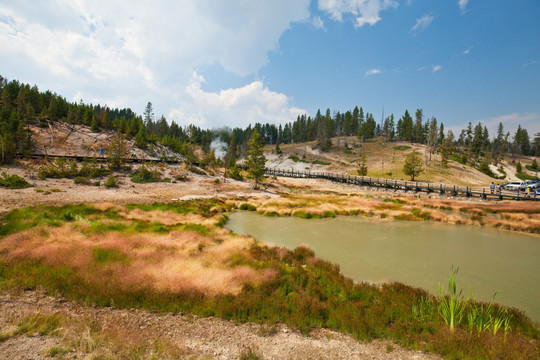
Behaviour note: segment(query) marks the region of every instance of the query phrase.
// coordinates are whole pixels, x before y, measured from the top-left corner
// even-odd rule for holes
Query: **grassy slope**
[[[320,160],[331,162],[331,165],[316,168],[317,171],[324,171],[354,174],[357,168],[357,163],[361,153],[365,150],[369,176],[409,180],[410,178],[404,174],[402,169],[406,156],[414,150],[418,151],[425,157],[426,146],[422,145],[403,142],[395,142],[387,143],[378,138],[362,143],[355,137],[341,138],[339,149],[337,138],[333,139],[333,147],[329,152],[319,153],[316,149],[316,141],[299,144],[289,144],[280,146],[283,153],[282,159],[287,159],[292,155],[309,162]],[[486,175],[468,165],[464,165],[451,160],[446,168],[442,167],[440,163],[440,155],[433,155],[425,168],[425,172],[420,175],[419,180],[441,183],[460,185],[483,186],[497,180]],[[515,169],[515,165],[511,164],[514,159],[507,158],[504,162],[511,169]],[[268,146],[264,149],[269,153],[275,150],[274,146]],[[526,158],[521,159],[522,164],[528,164],[533,160]],[[409,149],[402,150],[398,147],[404,147]],[[515,174],[510,174],[512,181]],[[346,141],[348,149],[344,148]]]

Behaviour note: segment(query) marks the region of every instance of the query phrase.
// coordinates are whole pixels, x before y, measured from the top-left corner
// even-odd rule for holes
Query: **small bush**
[[[145,183],[160,182],[161,180],[161,173],[158,171],[152,171],[150,170],[145,166],[144,165],[139,168],[139,170],[132,174],[131,177],[132,182],[137,183]]]
[[[105,187],[108,188],[113,188],[118,187],[118,183],[116,178],[112,175],[110,175],[104,184]]]
[[[83,177],[79,176],[74,179],[74,183],[78,185],[90,185],[90,179]]]
[[[27,188],[31,186],[31,184],[29,183],[23,178],[17,175],[9,175],[4,172],[3,171],[0,175],[0,186],[5,187],[9,189],[20,189]]]
[[[175,178],[177,181],[186,182],[190,181],[189,177],[186,175],[177,175]]]
[[[215,184],[220,184],[220,182],[219,178],[217,178],[213,181],[214,183]]]
[[[294,155],[290,155],[289,158],[290,159],[294,161],[295,162],[296,162],[300,161],[299,157]]]
[[[411,146],[403,145],[397,145],[399,146],[394,146],[393,149],[399,151],[403,151],[411,149]]]
[[[516,172],[516,177],[517,177],[523,181],[532,180],[536,179],[536,177],[525,173],[518,172],[517,174]]]

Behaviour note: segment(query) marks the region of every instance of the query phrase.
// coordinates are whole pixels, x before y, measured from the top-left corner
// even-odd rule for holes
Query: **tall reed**
[[[465,299],[462,295],[462,289],[460,289],[459,293],[457,292],[456,279],[455,279],[459,270],[459,267],[455,269],[452,265],[452,273],[450,274],[448,286],[448,293],[444,291],[442,286],[439,284],[438,294],[439,302],[438,312],[449,327],[451,332],[454,332],[455,326],[460,323],[464,315],[468,303],[468,299]]]

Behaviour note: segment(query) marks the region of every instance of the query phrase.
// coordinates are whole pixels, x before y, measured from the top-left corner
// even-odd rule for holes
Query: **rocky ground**
[[[58,297],[51,297],[42,291],[33,291],[15,295],[6,293],[0,294],[0,330],[5,334],[16,330],[21,320],[38,313],[43,316],[54,314],[62,320],[60,329],[53,335],[17,335],[0,342],[0,359],[20,360],[55,358],[51,355],[67,359],[106,358],[132,358],[137,354],[145,356],[154,352],[155,358],[208,359],[237,359],[250,353],[261,359],[438,359],[438,356],[403,349],[389,341],[359,342],[346,335],[322,329],[315,330],[307,337],[282,325],[264,326],[253,324],[241,324],[214,318],[201,318],[184,314],[157,314],[146,311],[85,307]],[[111,334],[130,339],[119,344]],[[148,344],[154,346],[155,350],[149,349]]]

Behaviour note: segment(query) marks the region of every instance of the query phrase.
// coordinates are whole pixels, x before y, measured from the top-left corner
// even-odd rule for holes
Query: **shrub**
[[[518,172],[517,174],[516,172],[516,177],[517,177],[523,181],[532,180],[536,179],[536,177],[525,173]]]
[[[131,175],[131,178],[132,182],[137,183],[145,183],[160,182],[161,180],[161,174],[158,170],[153,171],[149,170],[146,166],[142,165],[136,172]]]
[[[294,155],[290,155],[289,158],[290,159],[294,161],[295,162],[296,162],[300,161],[299,157]]]
[[[411,149],[411,146],[403,145],[397,145],[399,146],[394,146],[393,149],[399,151],[403,151]]]
[[[189,177],[186,175],[178,175],[174,178],[178,181],[185,182],[190,181]]]
[[[226,170],[225,175],[225,176],[233,179],[238,181],[242,181],[243,179],[243,177],[241,173],[240,168],[235,165]]]
[[[14,175],[9,175],[4,172],[3,171],[0,175],[0,186],[5,187],[9,189],[20,189],[27,188],[31,186],[31,184],[29,183],[23,178],[17,175],[13,174]]]
[[[86,178],[86,177],[79,176],[74,179],[74,183],[77,184],[86,185],[90,185],[90,179]]]
[[[118,187],[118,183],[116,178],[112,175],[110,175],[104,184],[105,187],[110,188]]]

